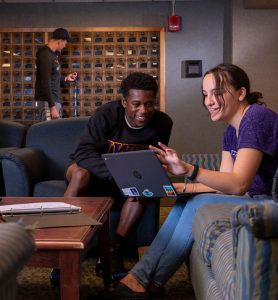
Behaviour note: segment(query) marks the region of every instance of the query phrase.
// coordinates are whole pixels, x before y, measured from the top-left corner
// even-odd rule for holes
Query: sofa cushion
[[[194,218],[192,230],[194,239],[198,249],[205,263],[209,266],[211,265],[211,261],[212,251],[216,241],[220,234],[230,229],[231,225],[230,218],[231,212],[236,205],[232,204],[208,204],[200,208],[199,208]]]
[[[37,183],[34,188],[33,195],[35,197],[63,197],[64,193],[66,189],[66,184],[64,180],[48,180],[50,181],[45,181]]]
[[[26,147],[34,148],[42,151],[47,159],[47,171],[51,180],[63,180],[66,167],[69,165],[70,161],[69,155],[74,152],[75,149],[78,144],[82,132],[88,123],[89,117],[79,117],[77,118],[69,118],[53,120],[51,122],[47,121],[34,124],[28,129],[26,140]]]
[[[218,288],[222,296],[222,299],[234,299],[234,274],[235,274],[233,261],[233,232],[231,228],[220,235],[215,242],[214,247],[212,251],[211,264],[211,269],[216,282]]]

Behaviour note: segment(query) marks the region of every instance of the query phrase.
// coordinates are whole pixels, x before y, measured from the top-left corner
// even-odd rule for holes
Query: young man
[[[70,82],[76,80],[77,73],[71,73],[65,77],[60,75],[60,67],[58,59],[58,55],[70,40],[69,34],[67,30],[62,28],[58,28],[53,32],[48,44],[38,50],[36,57],[36,72],[35,95],[35,99],[39,112],[39,120],[42,121],[60,118],[61,103],[60,102],[60,87],[64,85],[68,81]]]
[[[113,245],[112,268],[113,270],[113,260],[118,262],[113,271],[117,272],[124,271],[122,255],[122,248],[137,226],[145,210],[147,203],[141,199],[130,197],[124,200],[119,190],[113,180],[101,157],[102,153],[110,153],[148,149],[150,144],[155,145],[160,141],[168,144],[172,127],[172,120],[168,115],[155,109],[156,97],[158,87],[154,78],[147,74],[136,72],[129,75],[121,84],[121,91],[124,98],[120,101],[114,101],[100,107],[90,119],[75,152],[71,157],[73,162],[68,168],[66,172],[66,178],[68,182],[68,186],[64,196],[69,197],[90,195],[93,196],[113,196],[116,206],[121,207],[121,213],[116,233],[116,238]]]

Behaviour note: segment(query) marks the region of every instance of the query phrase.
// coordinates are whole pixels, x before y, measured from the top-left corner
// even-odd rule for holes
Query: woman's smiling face
[[[221,87],[217,87],[215,79],[213,74],[209,73],[204,77],[202,91],[204,100],[204,104],[210,114],[212,121],[217,121],[219,120],[227,122],[234,116],[238,109],[240,103],[241,95],[241,89],[237,91],[230,85],[227,82],[221,83]]]

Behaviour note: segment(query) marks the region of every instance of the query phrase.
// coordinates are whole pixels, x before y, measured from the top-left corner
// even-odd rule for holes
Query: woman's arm
[[[234,163],[230,153],[227,151],[222,151],[221,162],[220,166],[219,171],[224,172],[232,172],[233,170]]]
[[[220,191],[225,194],[242,195],[248,191],[249,187],[253,180],[257,172],[262,159],[262,152],[258,150],[250,148],[243,148],[238,151],[236,159],[234,163],[231,171],[229,171],[229,164],[221,163],[221,168],[219,172],[200,169],[198,175],[196,179],[200,182],[210,187]]]
[[[243,148],[238,151],[234,164],[232,164],[232,160],[229,153],[225,151],[222,154],[222,158],[220,171],[213,171],[200,168],[196,178],[198,182],[214,190],[216,190],[226,194],[241,195],[246,193],[256,174],[262,159],[262,152],[251,148]],[[175,175],[182,175],[191,176],[194,168],[193,165],[187,163],[178,157],[176,151],[162,144],[159,144],[161,149],[151,146],[150,148],[156,152],[162,164],[167,171]]]
[[[181,193],[194,193],[215,192],[217,191],[205,185],[200,183],[173,183],[174,187],[178,194]]]

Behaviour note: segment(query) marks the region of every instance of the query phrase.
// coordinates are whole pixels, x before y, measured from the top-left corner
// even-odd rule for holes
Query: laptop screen
[[[124,196],[129,197],[176,197],[177,195],[175,190],[167,174],[163,168],[158,158],[153,150],[142,150],[140,151],[135,151],[103,154],[102,157],[107,167],[116,183]]]

